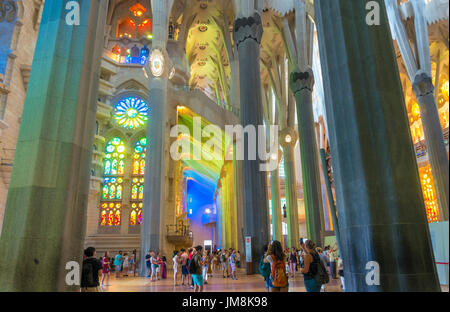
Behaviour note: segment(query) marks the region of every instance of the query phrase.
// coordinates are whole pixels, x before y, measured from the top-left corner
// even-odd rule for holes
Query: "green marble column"
[[[327,112],[327,118],[335,181],[341,243],[341,252],[344,262],[346,291],[440,291],[418,172],[398,70],[398,66],[384,2],[380,0],[381,12],[379,27],[366,25],[366,1],[330,0],[316,0],[314,4],[317,24]],[[379,283],[368,274],[373,271],[373,261],[379,265]]]
[[[295,166],[294,148],[297,141],[297,136],[295,131],[291,128],[287,128],[289,135],[290,141],[286,143],[286,136],[282,134],[280,138],[280,141],[283,148],[285,180],[285,188],[286,208],[287,218],[288,234],[287,245],[289,248],[294,247],[298,248],[299,244],[299,226],[298,211],[297,190]]]
[[[80,25],[69,26],[66,22],[66,0],[58,1],[46,1],[44,9],[24,107],[0,241],[0,291],[75,291],[80,287],[66,285],[66,263],[71,261],[82,262],[88,196],[90,181],[90,168],[95,125],[100,67],[108,0],[80,0]]]
[[[272,240],[277,240],[283,243],[282,227],[281,204],[280,191],[279,172],[278,168],[270,172],[270,182],[271,198],[272,228],[273,233],[272,236]]]
[[[312,101],[312,94],[314,83],[314,76],[311,67],[302,72],[298,67],[291,72],[290,79],[290,86],[295,98],[297,107],[298,127],[301,160],[306,222],[308,239],[312,240],[318,245],[322,245],[322,233],[324,230],[324,223],[323,208],[319,166],[319,157],[315,131]]]

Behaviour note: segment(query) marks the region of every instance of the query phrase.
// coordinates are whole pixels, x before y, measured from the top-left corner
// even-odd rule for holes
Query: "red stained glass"
[[[101,215],[101,224],[102,226],[106,226],[107,219],[107,215],[105,210],[102,210]]]
[[[110,210],[108,214],[108,221],[107,225],[110,226],[114,225],[113,224],[114,214],[112,210]]]
[[[119,226],[121,221],[121,212],[120,210],[116,210],[114,220],[114,225]]]

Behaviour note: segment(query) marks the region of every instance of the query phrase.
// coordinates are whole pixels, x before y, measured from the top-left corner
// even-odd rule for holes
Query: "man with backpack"
[[[307,242],[302,244],[301,247],[304,257],[304,267],[300,269],[304,276],[304,282],[307,292],[320,292],[321,286],[329,282],[329,277],[324,265],[315,249],[315,245],[313,241],[309,240]]]
[[[202,272],[202,246],[198,245],[200,246],[195,247],[194,252],[194,254],[191,260],[189,267],[189,273],[193,275],[192,276],[194,287],[194,292],[202,292],[203,290],[204,282]]]
[[[89,247],[83,252],[86,258],[82,264],[81,287],[81,292],[100,292],[99,283],[99,275],[102,268],[102,264],[100,260],[96,258],[96,251],[94,247]]]

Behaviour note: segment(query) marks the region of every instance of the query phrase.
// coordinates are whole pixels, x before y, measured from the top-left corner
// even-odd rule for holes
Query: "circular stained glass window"
[[[121,127],[132,130],[137,129],[141,127],[145,124],[148,119],[149,109],[146,103],[142,100],[136,97],[129,97],[121,101],[115,106],[115,110],[114,114],[117,122]]]

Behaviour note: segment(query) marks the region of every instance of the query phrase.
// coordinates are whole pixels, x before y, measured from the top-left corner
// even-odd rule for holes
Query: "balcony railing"
[[[189,247],[192,245],[193,241],[193,235],[190,225],[179,224],[177,225],[166,225],[166,235],[168,242],[174,244],[177,246],[184,246]]]

